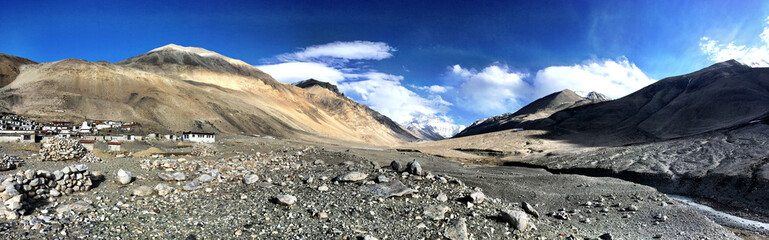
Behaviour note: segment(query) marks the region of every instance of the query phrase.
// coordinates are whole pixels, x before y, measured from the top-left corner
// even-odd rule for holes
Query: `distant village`
[[[141,128],[141,123],[135,122],[127,122],[108,120],[90,120],[80,123],[60,121],[42,122],[26,119],[15,114],[2,112],[0,115],[0,142],[38,143],[48,138],[57,136],[67,138],[80,139],[81,143],[87,144],[92,144],[97,141],[106,142],[110,147],[119,149],[122,143],[127,142],[153,140],[180,141],[185,142],[208,143],[215,143],[215,134],[203,132],[184,132],[179,135],[172,134],[144,133]]]

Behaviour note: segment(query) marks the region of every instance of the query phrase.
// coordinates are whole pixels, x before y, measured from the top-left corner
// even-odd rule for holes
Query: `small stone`
[[[17,195],[13,197],[12,197],[4,202],[5,207],[7,210],[14,211],[18,210],[22,208],[22,200],[21,202],[22,195]]]
[[[61,192],[57,191],[59,190],[54,189],[50,189],[49,191],[50,195],[54,197],[58,197],[61,196]]]
[[[323,219],[328,218],[328,214],[327,213],[322,211],[323,212],[319,212],[318,211],[317,216],[319,219]]]
[[[76,213],[80,213],[94,210],[93,206],[87,202],[81,200],[71,204],[61,205],[56,209],[56,213],[59,214],[63,214],[71,211]]]
[[[40,184],[40,180],[42,179],[39,178],[35,178],[31,180],[29,184],[31,187],[35,187],[39,185]]]
[[[444,216],[446,212],[450,211],[450,208],[445,206],[439,205],[433,205],[426,207],[423,212],[424,215],[428,218],[434,220],[439,220],[444,219]]]
[[[131,172],[126,171],[120,168],[117,174],[117,179],[119,183],[124,185],[129,184],[132,180],[132,176]]]
[[[525,212],[517,210],[501,210],[500,217],[503,220],[508,222],[515,229],[520,231],[524,231],[528,229],[529,225],[529,217]]]
[[[58,171],[54,171],[53,173],[55,180],[61,180],[63,178],[64,174],[62,171],[56,170]]]
[[[599,239],[604,240],[612,240],[613,238],[612,234],[610,233],[605,233],[601,235],[600,234]]]
[[[243,177],[243,183],[247,184],[251,184],[256,183],[259,179],[259,177],[257,175],[253,174],[248,174]]]
[[[324,192],[329,190],[329,187],[325,185],[321,185],[323,186],[319,186],[318,189],[319,191]]]
[[[444,232],[444,237],[445,237],[451,240],[467,240],[468,236],[466,220],[465,218],[460,218],[462,219],[457,220],[452,224],[445,229]]]
[[[522,207],[526,213],[530,214],[536,218],[539,218],[540,216],[540,215],[536,209],[531,205],[528,203],[524,201],[523,203],[522,201]]]
[[[204,175],[200,175],[197,179],[201,182],[209,182],[213,180],[213,177],[212,176],[207,174],[202,174]]]
[[[132,194],[135,196],[143,197],[151,195],[153,193],[153,189],[151,187],[142,185],[144,186],[140,186],[134,189]]]
[[[290,206],[296,203],[297,199],[296,197],[289,195],[277,195],[273,197],[273,201],[276,203],[287,206]]]
[[[379,183],[387,183],[389,182],[389,178],[384,175],[378,175],[376,180],[378,184]]]
[[[243,230],[238,230],[234,233],[236,237],[237,236],[241,236],[243,232],[241,231]]]
[[[77,164],[79,165],[74,165],[74,167],[77,171],[78,172],[83,172],[87,170],[88,170],[88,166],[85,164]]]
[[[158,178],[165,181],[171,181],[175,180],[173,176],[170,174],[162,172],[161,172],[157,174]]]
[[[316,165],[321,165],[325,163],[323,160],[317,159],[319,160],[315,160],[313,163]]]
[[[377,238],[370,235],[365,235],[363,236],[358,238],[358,239],[365,240],[378,240]]]
[[[473,203],[478,204],[482,203],[485,199],[485,195],[483,192],[477,191],[479,192],[475,192],[471,194],[470,194],[469,198]]]
[[[24,173],[25,178],[27,179],[31,179],[35,178],[36,174],[37,173],[33,170],[29,169],[27,169]]]
[[[416,175],[420,175],[420,177],[423,173],[421,166],[415,159],[407,164],[407,171],[411,174]]]
[[[400,197],[413,194],[417,192],[416,190],[408,187],[400,181],[396,180],[392,182],[387,184],[381,183],[383,184],[377,184],[373,186],[366,188],[366,190],[377,195],[388,197]]]
[[[390,165],[393,170],[396,171],[401,171],[401,166],[402,168],[401,164],[396,161],[392,161]]]
[[[368,176],[367,174],[355,171],[353,171],[336,177],[336,180],[342,182],[355,182],[363,180],[367,178]]]
[[[199,188],[200,186],[200,184],[198,180],[192,180],[182,187],[183,190],[188,191],[193,191]]]
[[[626,208],[625,207],[625,211],[638,211],[638,207],[635,205],[631,205]]]
[[[444,202],[448,201],[448,198],[446,194],[442,192],[438,194],[436,198],[439,201]]]
[[[161,196],[165,196],[167,195],[173,191],[173,188],[168,185],[163,183],[160,183],[156,185],[154,189],[157,194]]]
[[[174,180],[178,181],[182,181],[186,180],[186,177],[184,173],[180,172],[175,172],[177,173],[173,173],[172,176],[174,179]]]

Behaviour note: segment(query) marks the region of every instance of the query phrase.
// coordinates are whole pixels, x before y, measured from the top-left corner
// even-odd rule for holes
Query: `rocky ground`
[[[33,148],[0,144],[3,154],[19,156],[23,161],[17,169],[3,172],[5,176],[30,169],[54,172],[70,165],[85,164],[94,177],[93,185],[87,190],[59,196],[46,196],[47,200],[29,201],[19,219],[0,220],[0,238],[9,239],[123,239],[490,239],[739,239],[733,233],[651,188],[612,178],[597,178],[574,175],[554,175],[542,170],[514,167],[467,165],[420,153],[400,153],[396,151],[245,137],[219,139],[214,148],[186,147],[190,151],[197,149],[194,155],[168,157],[156,154],[145,157],[102,158],[101,162],[57,161],[40,161]],[[156,147],[163,151],[176,152],[181,150],[166,143],[134,143],[137,152],[144,147]]]

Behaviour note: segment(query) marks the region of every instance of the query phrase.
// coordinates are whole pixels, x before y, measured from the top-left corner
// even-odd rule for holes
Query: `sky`
[[[698,70],[716,62],[734,59],[755,67],[769,67],[769,1],[678,1],[672,0],[620,1],[322,1],[13,1],[0,0],[0,52],[42,62],[56,61],[68,58],[116,62],[171,43],[204,48],[254,65],[280,81],[288,83],[311,78],[336,84],[345,95],[378,111],[401,123],[424,119],[438,119],[446,124],[467,125],[479,119],[514,111],[534,100],[553,92],[568,89],[582,92],[597,91],[614,98],[620,98],[657,80]]]

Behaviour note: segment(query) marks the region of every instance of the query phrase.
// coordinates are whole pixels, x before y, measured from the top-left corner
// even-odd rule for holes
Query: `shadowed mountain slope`
[[[561,110],[578,106],[604,101],[609,99],[602,94],[594,92],[589,93],[587,98],[583,97],[568,89],[562,91],[553,93],[534,101],[515,112],[495,116],[485,119],[477,121],[456,135],[455,137],[467,136],[510,129],[517,128],[528,128],[537,124],[542,124],[538,120],[549,117],[552,114]]]
[[[477,122],[457,136],[465,136],[515,128],[537,129],[550,131],[552,136],[561,136],[583,145],[615,145],[669,139],[693,135],[738,126],[769,115],[769,68],[753,68],[731,60],[719,63],[689,74],[666,78],[619,99],[591,104],[576,105],[563,108],[543,118],[534,118],[530,120],[519,120],[524,116],[531,113],[531,109],[541,109],[556,105],[554,99],[575,99],[564,97],[569,95],[562,92],[550,95],[536,101],[513,114],[497,116]]]

